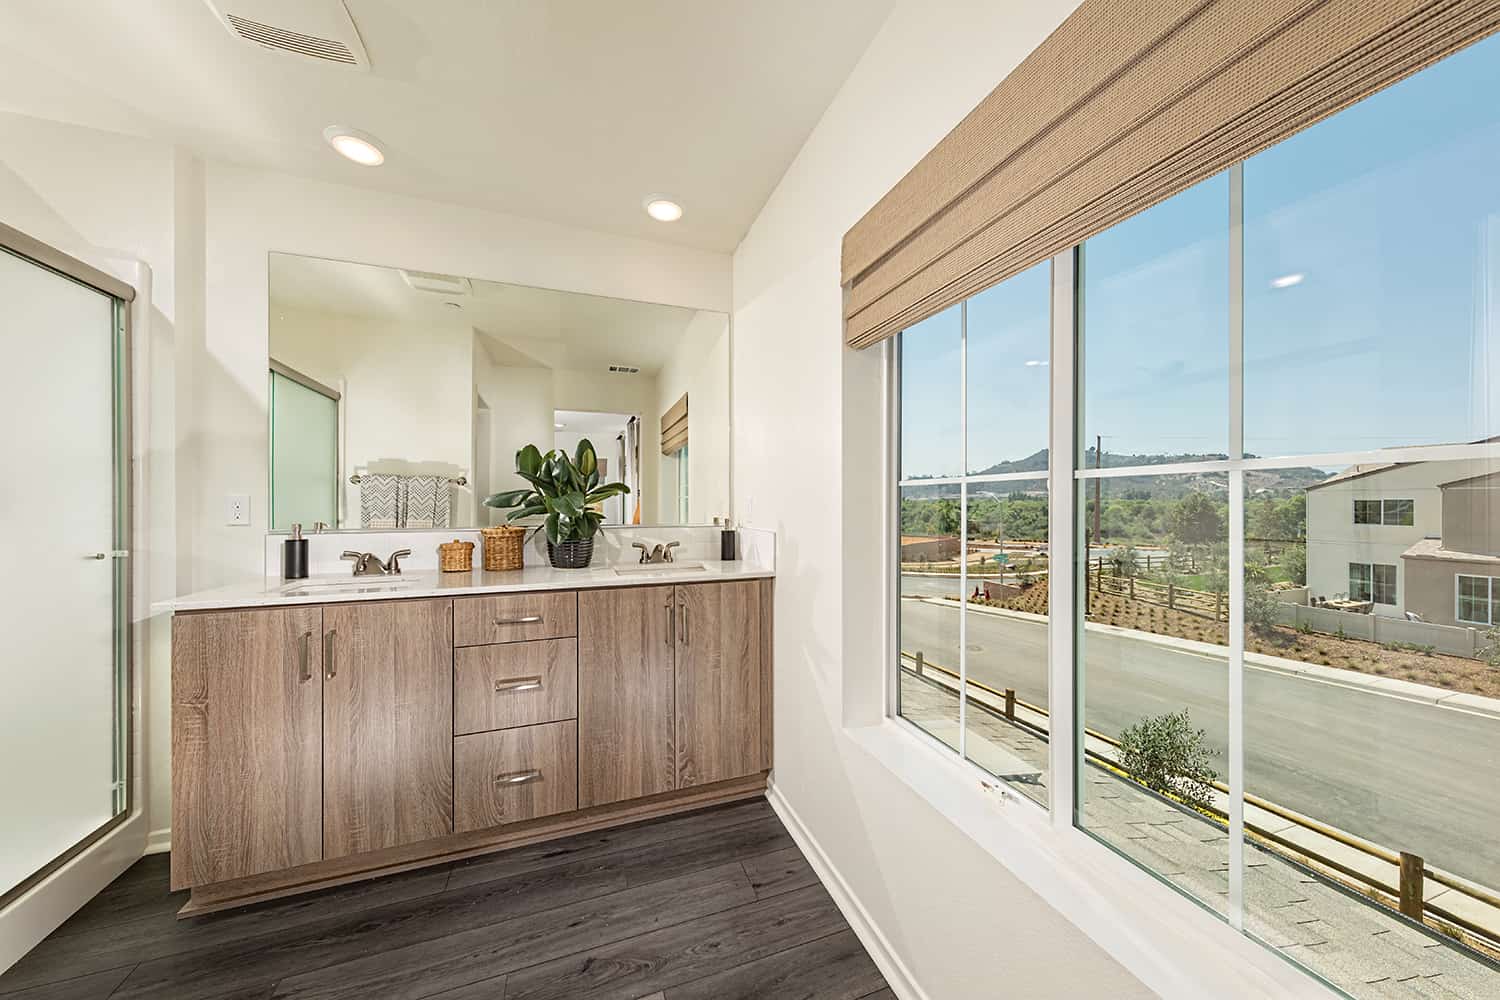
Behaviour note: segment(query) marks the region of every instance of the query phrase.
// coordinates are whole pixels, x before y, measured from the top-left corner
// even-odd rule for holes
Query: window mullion
[[[1074,379],[1078,353],[1075,332],[1076,309],[1076,250],[1068,249],[1052,258],[1052,294],[1050,368],[1050,419],[1048,455],[1048,575],[1049,773],[1052,784],[1049,801],[1052,826],[1061,829],[1073,826],[1079,772],[1083,762],[1081,728],[1075,725],[1076,700],[1075,655],[1074,533],[1076,494],[1073,473],[1075,463],[1079,383]]]
[[[1234,464],[1228,476],[1229,501],[1228,634],[1229,643],[1227,760],[1229,795],[1227,806],[1229,879],[1228,919],[1233,927],[1243,928],[1244,894],[1244,615],[1245,577],[1244,472],[1241,463],[1244,457],[1244,208],[1243,165],[1238,163],[1229,169],[1229,231],[1228,235],[1229,341],[1229,457]]]
[[[968,512],[968,487],[966,479],[960,485],[960,526],[959,573],[960,591],[958,632],[959,672],[958,752],[961,758],[967,758],[968,651],[967,646],[968,592],[967,582]],[[969,470],[968,452],[967,351],[967,323],[968,301],[960,303],[960,389],[959,394],[961,475],[967,477]]]

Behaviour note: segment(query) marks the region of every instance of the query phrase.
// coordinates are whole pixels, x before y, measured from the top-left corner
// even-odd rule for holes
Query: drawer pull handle
[[[517,785],[533,782],[541,779],[542,773],[538,768],[529,770],[499,774],[494,778],[495,784],[504,786]]]
[[[530,615],[524,617],[513,619],[496,619],[493,623],[497,626],[522,625],[540,623],[544,620],[541,615]]]
[[[497,679],[494,684],[494,689],[496,693],[518,692],[541,689],[543,685],[542,676],[528,676],[505,679]]]
[[[335,660],[335,651],[336,629],[330,629],[324,636],[325,679],[332,680],[338,675]]]

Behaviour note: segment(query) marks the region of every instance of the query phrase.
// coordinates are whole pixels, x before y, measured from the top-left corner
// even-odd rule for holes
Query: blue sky
[[[1321,453],[1471,440],[1500,432],[1500,56],[1500,36],[1481,43],[1245,161],[1245,427],[1247,452],[1264,455]],[[1105,449],[1117,453],[1221,452],[1227,450],[1229,180],[1221,174],[1089,240],[1084,251],[1085,434],[1105,434]],[[1032,453],[1046,443],[1048,265],[1042,264],[970,300],[970,471]],[[958,472],[958,324],[956,308],[907,331],[903,346],[903,476]]]

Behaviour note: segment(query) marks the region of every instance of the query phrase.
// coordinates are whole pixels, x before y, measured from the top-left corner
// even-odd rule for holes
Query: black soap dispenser
[[[300,580],[308,577],[308,540],[303,537],[300,523],[293,523],[291,527],[291,536],[283,542],[282,565],[282,574],[284,580]]]
[[[721,561],[733,561],[738,559],[738,533],[734,527],[732,520],[726,518],[722,521],[721,530]]]

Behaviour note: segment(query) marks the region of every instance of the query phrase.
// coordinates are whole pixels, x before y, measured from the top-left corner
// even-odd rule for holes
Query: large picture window
[[[903,333],[893,353],[899,391],[899,646],[893,712],[1241,930],[1352,996],[1499,995],[1500,783],[1482,779],[1500,763],[1500,633],[1500,309],[1500,106],[1472,96],[1500,91],[1500,38],[1475,45],[1033,268]],[[1048,493],[1047,411],[1068,424],[1072,446]],[[1046,746],[1070,747],[1068,774],[1050,774]],[[1054,704],[1071,705],[1072,731],[1059,731]],[[1049,323],[1048,277],[1066,269],[1069,284],[1053,290]]]

